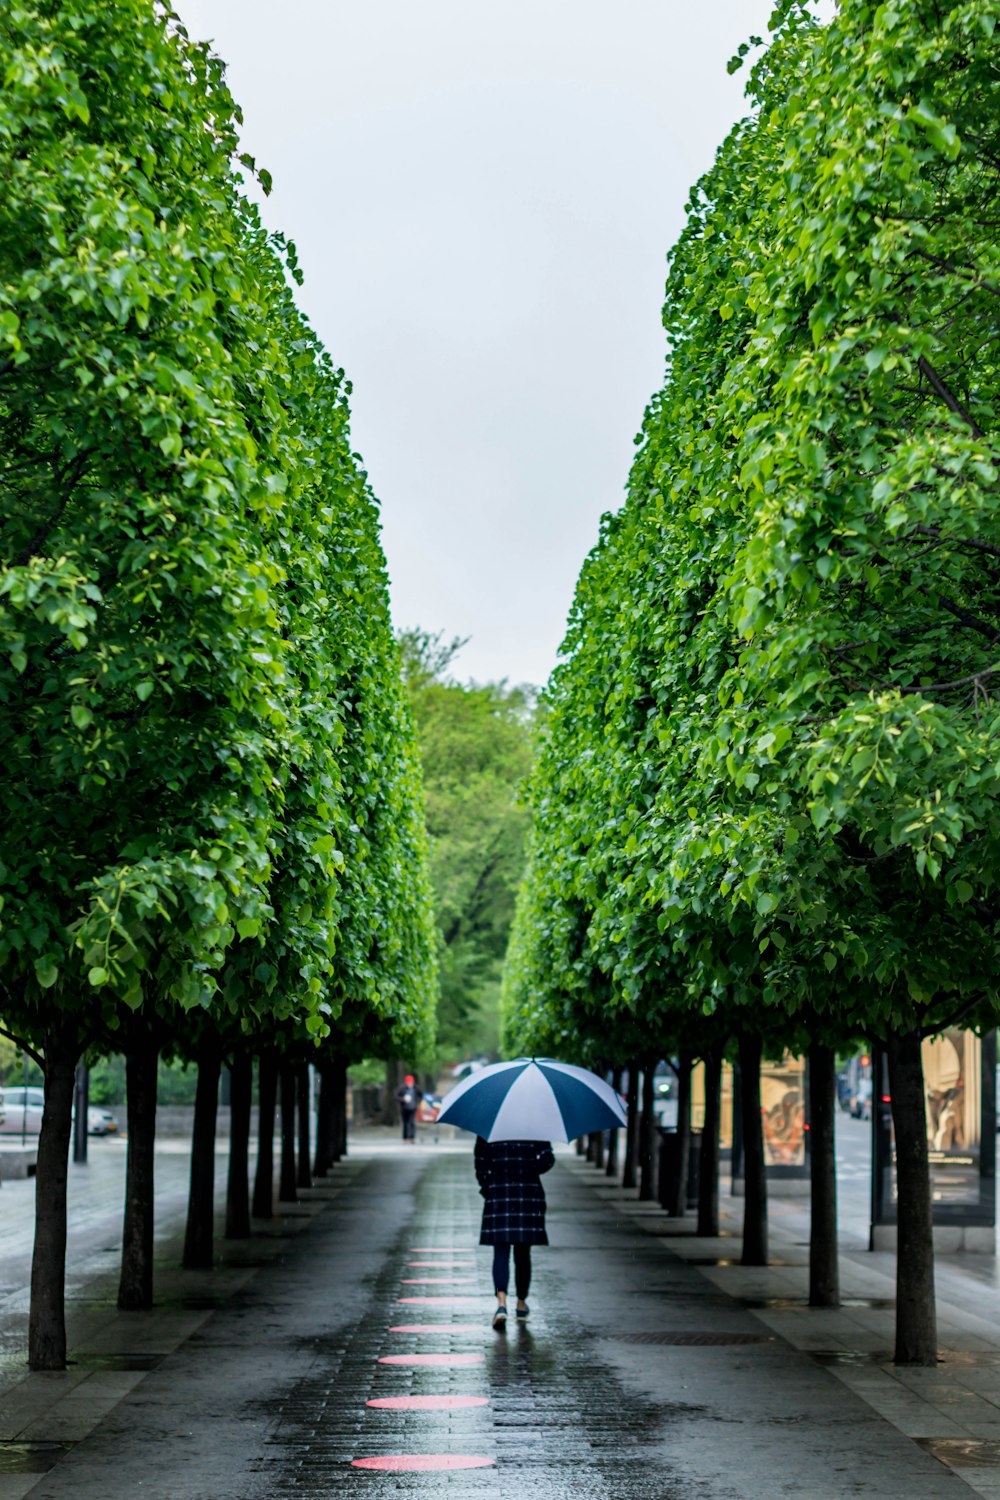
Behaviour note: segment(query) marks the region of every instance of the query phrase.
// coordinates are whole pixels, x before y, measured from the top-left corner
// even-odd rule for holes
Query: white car
[[[112,1112],[98,1106],[88,1106],[88,1135],[102,1136],[118,1131],[118,1124]]]
[[[4,1117],[0,1123],[0,1133],[7,1135],[38,1135],[41,1125],[45,1091],[41,1087],[6,1087],[0,1093],[0,1108]]]
[[[44,1090],[37,1086],[17,1086],[0,1089],[0,1134],[11,1135],[36,1135],[40,1134],[44,1102]],[[117,1124],[112,1113],[97,1106],[90,1106],[88,1110],[88,1134],[102,1136],[117,1131]]]

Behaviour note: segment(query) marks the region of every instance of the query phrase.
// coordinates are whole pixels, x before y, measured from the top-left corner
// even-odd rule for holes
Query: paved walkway
[[[356,1144],[347,1163],[249,1243],[223,1246],[225,1263],[210,1274],[177,1271],[176,1225],[166,1224],[155,1312],[125,1316],[114,1311],[115,1270],[93,1266],[75,1280],[71,1325],[74,1364],[65,1375],[29,1375],[9,1351],[0,1362],[0,1500],[282,1500],[345,1493],[548,1500],[729,1500],[956,1497],[1000,1494],[1000,1340],[992,1314],[945,1302],[945,1343],[959,1352],[941,1371],[895,1373],[886,1367],[892,1312],[884,1307],[888,1257],[844,1257],[849,1306],[835,1314],[805,1312],[801,1205],[774,1203],[776,1266],[752,1273],[727,1264],[726,1241],[701,1242],[564,1150],[547,1182],[551,1249],[537,1251],[530,1323],[499,1336],[490,1330],[490,1252],[477,1246],[479,1205],[466,1144],[403,1146],[387,1139]],[[478,1467],[430,1471],[364,1466],[422,1459],[474,1460]],[[963,1464],[956,1439],[988,1466]]]

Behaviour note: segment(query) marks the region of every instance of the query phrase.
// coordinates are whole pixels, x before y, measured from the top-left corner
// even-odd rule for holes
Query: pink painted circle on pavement
[[[484,1362],[484,1354],[415,1353],[412,1354],[388,1355],[379,1357],[378,1363],[405,1365],[449,1366],[468,1365]]]
[[[418,1324],[398,1325],[391,1326],[389,1332],[421,1333],[421,1334],[446,1332],[467,1333],[482,1333],[482,1324],[452,1323],[416,1323]]]
[[[451,1470],[475,1468],[495,1465],[495,1459],[465,1455],[444,1455],[420,1454],[416,1455],[397,1455],[356,1459],[352,1461],[352,1466],[367,1469],[388,1471]]]
[[[408,1266],[416,1268],[420,1267],[425,1268],[472,1267],[476,1265],[475,1260],[440,1260],[434,1261],[418,1260],[408,1262]]]
[[[450,1285],[459,1284],[466,1285],[475,1283],[476,1277],[454,1276],[439,1277],[401,1278],[401,1285]]]
[[[481,1299],[477,1296],[455,1295],[418,1295],[401,1297],[397,1299],[397,1304],[413,1304],[417,1303],[426,1304],[473,1306],[481,1306]]]
[[[445,1410],[460,1409],[484,1406],[488,1404],[488,1398],[484,1397],[457,1395],[410,1395],[368,1399],[365,1405],[375,1408],[397,1410]]]

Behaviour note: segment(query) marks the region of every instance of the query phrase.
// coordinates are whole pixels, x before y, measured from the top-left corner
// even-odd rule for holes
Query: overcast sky
[[[215,42],[245,116],[244,145],[274,177],[264,216],[297,243],[306,279],[299,300],[325,343],[353,381],[353,435],[380,500],[395,622],[472,638],[456,665],[460,676],[544,683],[554,663],[578,572],[603,511],[619,506],[644,405],[661,380],[664,348],[660,321],[666,250],[680,231],[687,192],[744,106],[743,75],[727,76],[725,63],[749,33],[765,34],[771,0],[400,0],[175,0],[191,34]]]

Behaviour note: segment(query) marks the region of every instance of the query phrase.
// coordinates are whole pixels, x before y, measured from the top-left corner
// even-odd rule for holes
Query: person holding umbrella
[[[506,1140],[489,1142],[478,1136],[474,1156],[476,1178],[485,1201],[479,1244],[494,1246],[493,1275],[497,1306],[491,1323],[499,1331],[506,1326],[510,1257],[513,1249],[517,1320],[522,1321],[528,1318],[527,1298],[531,1277],[530,1246],[549,1244],[545,1224],[546,1199],[539,1177],[554,1166],[555,1158],[550,1143],[527,1140]]]
[[[521,1058],[484,1067],[458,1085],[447,1097],[438,1120],[476,1133],[475,1170],[485,1202],[479,1243],[494,1246],[494,1283],[498,1302],[492,1325],[501,1332],[506,1326],[510,1252],[513,1247],[518,1320],[528,1318],[527,1297],[530,1281],[530,1245],[548,1243],[545,1225],[545,1196],[539,1178],[555,1164],[550,1141],[569,1141],[580,1135],[626,1124],[622,1102],[607,1082],[585,1069],[548,1059]]]

